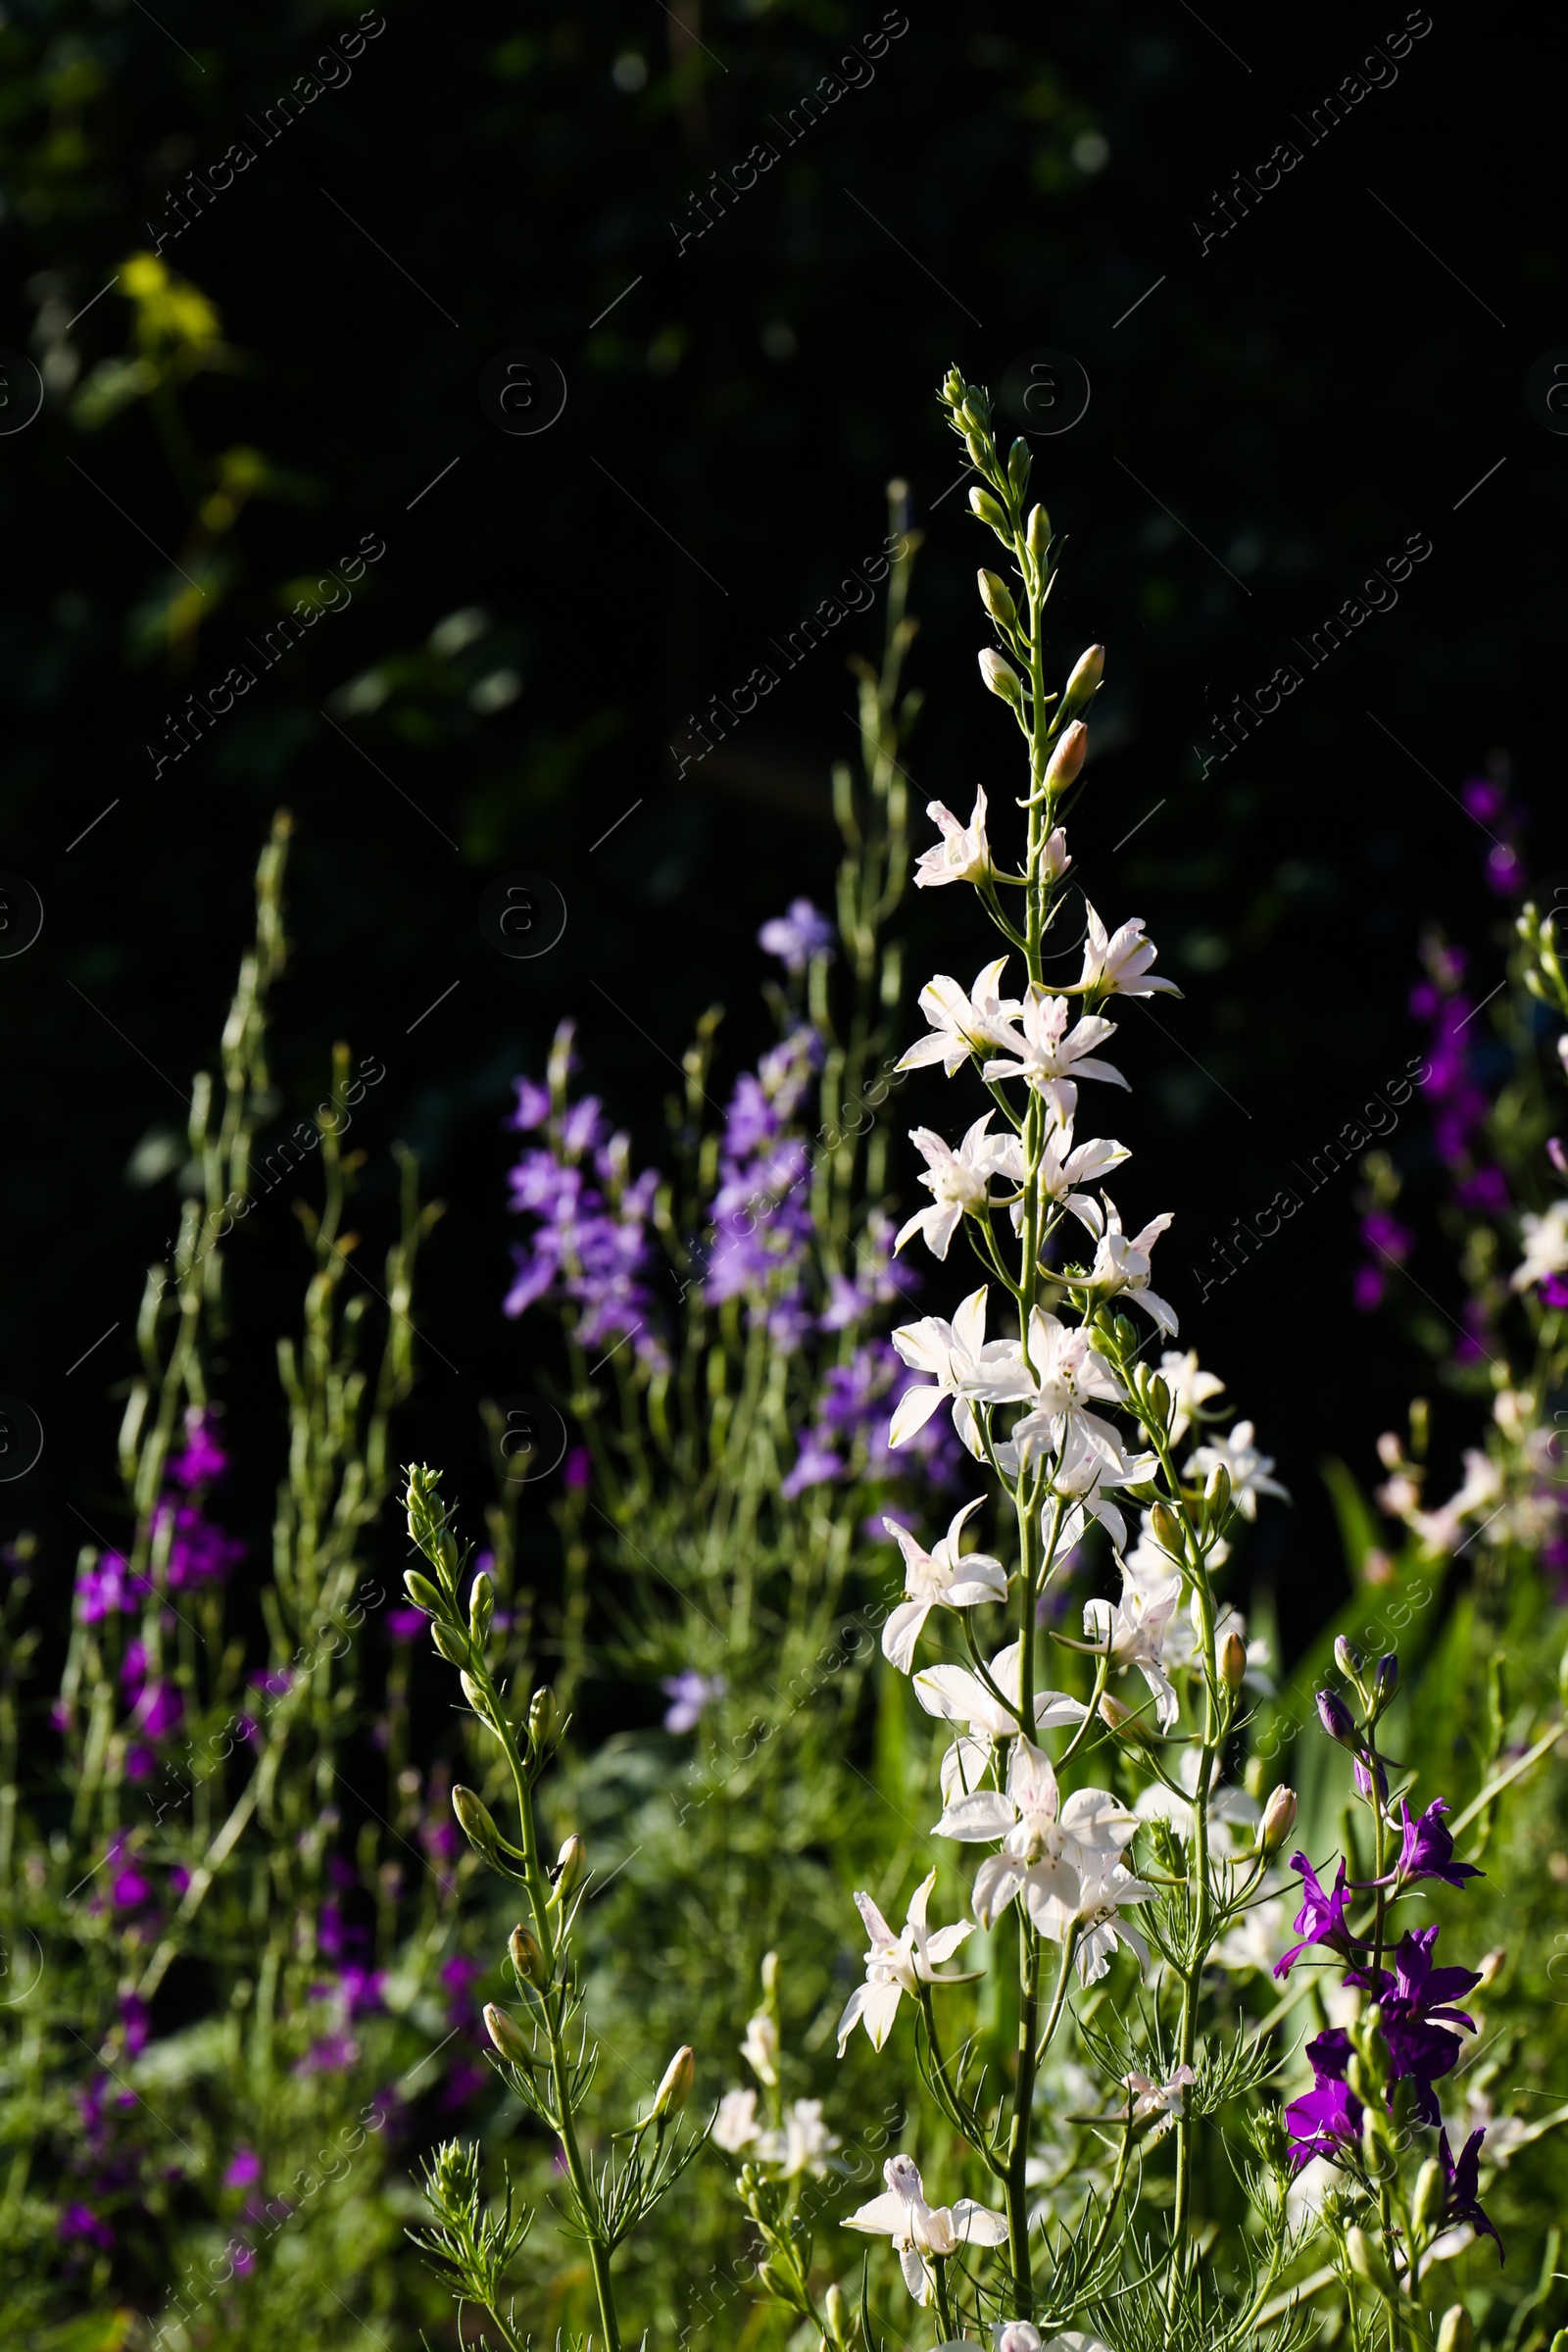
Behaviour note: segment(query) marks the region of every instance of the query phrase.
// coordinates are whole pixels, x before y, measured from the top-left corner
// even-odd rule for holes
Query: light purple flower
[[[785,915],[771,919],[762,925],[758,935],[758,944],[768,954],[781,959],[792,975],[804,973],[811,957],[827,951],[834,936],[832,922],[804,896],[792,901]]]
[[[725,1694],[728,1685],[722,1677],[707,1677],[690,1668],[662,1682],[661,1688],[672,1702],[664,1717],[664,1730],[678,1735],[693,1730],[710,1704]]]

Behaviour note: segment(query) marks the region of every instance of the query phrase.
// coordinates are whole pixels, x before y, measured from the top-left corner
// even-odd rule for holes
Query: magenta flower
[[[1416,2113],[1433,2127],[1442,2123],[1434,2082],[1456,2065],[1462,2046],[1453,2025],[1476,2031],[1473,2018],[1452,2005],[1454,1998],[1470,1991],[1481,1982],[1479,1974],[1465,1969],[1434,1967],[1432,1957],[1440,1930],[1435,1926],[1403,1935],[1396,1952],[1394,1972],[1351,1969],[1346,1981],[1370,1989],[1381,2004],[1380,2030],[1390,2052],[1395,2080],[1410,2080],[1416,2084]]]
[[[170,1458],[166,1474],[171,1482],[185,1489],[216,1483],[227,1471],[229,1458],[215,1440],[213,1416],[193,1407],[186,1415],[186,1443],[181,1451]]]
[[[242,2146],[236,2150],[223,2176],[223,2185],[228,2188],[239,2189],[250,2187],[261,2178],[263,2168],[259,2157],[253,2150]]]
[[[1302,1880],[1303,1901],[1294,1924],[1302,1940],[1277,1962],[1273,1972],[1277,1980],[1288,1978],[1291,1968],[1308,1946],[1325,1945],[1344,1959],[1353,1958],[1353,1947],[1359,1940],[1350,1934],[1345,1915],[1348,1889],[1347,1867],[1342,1857],[1332,1892],[1325,1892],[1304,1851],[1293,1855],[1290,1866]]]
[[[85,2204],[74,2202],[67,2205],[61,2213],[58,2226],[59,2236],[67,2240],[81,2240],[106,2250],[112,2248],[116,2242],[113,2230]]]
[[[1349,2036],[1344,2028],[1329,2029],[1308,2045],[1306,2054],[1314,2072],[1313,2089],[1286,2107],[1286,2124],[1292,2143],[1291,2160],[1298,2168],[1316,2156],[1333,2157],[1340,2148],[1357,2141],[1364,2109],[1345,2079],[1350,2052]]]
[[[395,1607],[389,1611],[385,1622],[389,1636],[395,1643],[408,1643],[418,1638],[427,1623],[424,1613],[414,1607]]]
[[[1478,1867],[1453,1861],[1453,1841],[1441,1817],[1449,1809],[1445,1799],[1437,1798],[1415,1821],[1410,1818],[1404,1798],[1400,1799],[1402,1841],[1394,1876],[1400,1884],[1424,1877],[1436,1878],[1450,1886],[1461,1887],[1468,1877],[1485,1875]]]

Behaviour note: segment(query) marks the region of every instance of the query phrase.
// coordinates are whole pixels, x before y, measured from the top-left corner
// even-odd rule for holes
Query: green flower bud
[[[972,485],[969,492],[970,510],[976,516],[998,532],[1005,535],[1007,527],[1004,511],[992,494],[979,485]]]
[[[1392,2280],[1382,2254],[1360,2228],[1352,2226],[1346,2233],[1347,2250],[1352,2272],[1385,2296],[1392,2294]]]
[[[1283,1784],[1272,1791],[1264,1807],[1259,1829],[1259,1846],[1266,1855],[1278,1851],[1295,1827],[1298,1811],[1298,1800],[1296,1791]]]
[[[1014,598],[1001,575],[989,569],[981,568],[977,576],[980,599],[989,616],[1005,625],[1017,625],[1017,612]]]
[[[1148,1382],[1146,1396],[1151,1413],[1161,1427],[1168,1429],[1171,1415],[1171,1400],[1168,1385],[1160,1374],[1154,1374]]]
[[[494,1613],[495,1592],[493,1582],[487,1573],[481,1571],[475,1576],[470,1592],[468,1617],[470,1636],[476,1645],[482,1646],[487,1639]]]
[[[1102,1694],[1099,1703],[1100,1716],[1113,1736],[1134,1745],[1149,1749],[1154,1746],[1154,1740],[1141,1718],[1107,1692]]]
[[[472,1710],[483,1720],[488,1722],[486,1702],[482,1689],[469,1673],[465,1670],[460,1675],[460,1683],[465,1696]]]
[[[1173,1559],[1179,1561],[1185,1558],[1182,1525],[1176,1513],[1166,1501],[1160,1499],[1152,1506],[1151,1517],[1152,1531],[1159,1545]]]
[[[1037,504],[1031,511],[1026,524],[1026,543],[1028,552],[1042,571],[1047,564],[1052,533],[1049,514],[1042,505]]]
[[[471,1846],[497,1869],[503,1868],[498,1833],[492,1816],[475,1792],[459,1784],[452,1790],[452,1801],[455,1814]]]
[[[558,1903],[564,1905],[582,1883],[588,1868],[586,1843],[580,1836],[573,1834],[566,1838],[561,1847],[554,1878],[555,1882],[554,1894]]]
[[[1137,1348],[1139,1337],[1137,1327],[1127,1315],[1117,1314],[1113,1320],[1112,1329],[1115,1340],[1123,1356],[1131,1355]]]
[[[1474,2338],[1473,2323],[1466,2307],[1461,2303],[1454,2303],[1444,2313],[1437,2336],[1437,2352],[1471,2352]],[[1568,2330],[1559,2330],[1553,2340],[1552,2352],[1558,2352],[1558,2346],[1568,2352]]]
[[[824,2315],[828,2326],[833,2352],[843,2352],[849,2341],[850,2315],[840,2286],[835,2282],[828,2287],[824,2301]]]
[[[1058,794],[1066,790],[1076,779],[1083,765],[1087,751],[1087,729],[1081,721],[1072,721],[1057,739],[1049,760],[1044,780],[1045,789],[1050,793]]]
[[[428,1615],[439,1615],[445,1606],[443,1598],[436,1587],[417,1570],[410,1569],[405,1571],[404,1581],[407,1594],[413,1604]]]
[[[1069,676],[1063,695],[1061,709],[1064,716],[1074,717],[1089,706],[1102,679],[1104,663],[1104,647],[1095,644],[1080,657]]]
[[[435,1621],[431,1627],[432,1642],[441,1655],[454,1665],[461,1667],[466,1665],[468,1655],[467,1638],[458,1629]]]
[[[695,2073],[694,2053],[690,2045],[683,2045],[670,2060],[656,2093],[650,2120],[661,2118],[684,2105],[692,2089]]]
[[[523,2066],[530,2063],[533,2055],[530,2041],[508,2013],[494,2004],[487,2004],[483,2012],[485,2027],[492,2044],[504,2061],[514,2066]]]
[[[986,442],[979,433],[972,429],[965,434],[966,447],[971,463],[983,471],[990,464],[991,453]]]
[[[978,657],[984,683],[991,692],[1006,702],[1017,711],[1022,708],[1022,686],[1017,674],[1000,654],[988,647]]]
[[[1341,1671],[1348,1680],[1357,1681],[1362,1673],[1363,1660],[1356,1646],[1343,1634],[1335,1640],[1334,1654]]]
[[[558,1707],[554,1691],[549,1686],[541,1686],[533,1694],[528,1715],[528,1733],[533,1748],[541,1752],[548,1747],[555,1732],[558,1720]]]
[[[532,1932],[519,1923],[513,1931],[509,1940],[509,1954],[514,1971],[519,1981],[543,1989],[549,1980],[549,1973],[541,1946]]]
[[[1015,439],[1008,454],[1007,466],[1008,481],[1015,498],[1020,498],[1027,484],[1031,466],[1031,456],[1026,439],[1021,436]]]
[[[1210,1474],[1204,1494],[1209,1524],[1216,1527],[1222,1523],[1230,1508],[1232,1493],[1230,1476],[1224,1464],[1217,1463]]]
[[[960,411],[963,420],[970,431],[984,432],[989,428],[990,418],[989,403],[983,390],[978,387],[968,387],[962,402]]]
[[[779,1961],[777,1951],[769,1950],[763,1957],[760,1970],[761,1982],[764,1997],[771,2001],[776,1993]]]
[[[1247,1654],[1245,1642],[1233,1628],[1227,1635],[1221,1648],[1219,1662],[1221,1677],[1232,1691],[1240,1690],[1247,1670]]]
[[[1436,2221],[1444,2203],[1445,2181],[1441,2166],[1436,2158],[1429,2158],[1422,2165],[1416,2180],[1413,2203],[1414,2220],[1419,2229],[1426,2230]]]
[[[965,395],[966,387],[961,371],[956,367],[950,369],[943,385],[939,396],[947,406],[956,408],[961,405]]]

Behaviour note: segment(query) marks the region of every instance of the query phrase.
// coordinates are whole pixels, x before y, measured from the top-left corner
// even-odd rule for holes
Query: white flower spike
[[[1032,983],[1019,1016],[1021,1028],[1009,1027],[998,1041],[1011,1057],[987,1060],[982,1073],[987,1080],[1021,1079],[1053,1104],[1060,1121],[1070,1121],[1076,1110],[1077,1079],[1096,1079],[1127,1088],[1127,1081],[1113,1066],[1095,1057],[1095,1050],[1115,1033],[1116,1024],[1095,1014],[1081,1016],[1069,1031],[1070,1001]]]

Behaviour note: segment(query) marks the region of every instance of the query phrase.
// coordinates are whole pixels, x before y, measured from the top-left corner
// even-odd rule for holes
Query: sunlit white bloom
[[[976,1920],[985,1928],[1020,1892],[1033,1922],[1045,1933],[1053,1898],[1072,1915],[1078,1905],[1080,1874],[1097,1854],[1114,1857],[1136,1831],[1136,1819],[1107,1789],[1077,1789],[1063,1803],[1052,1762],[1033,1741],[1019,1736],[1009,1753],[1006,1792],[984,1788],[957,1798],[947,1807],[932,1833],[966,1842],[1002,1841],[1002,1852],[985,1859],[976,1875],[974,1904]]]
[[[826,2159],[842,2145],[841,2137],[828,2130],[822,2122],[822,2101],[818,2099],[797,2099],[784,2110],[781,2132],[761,2133],[757,2153],[761,2161],[780,2166],[782,2177],[788,2179],[807,2173],[819,2180],[825,2177],[829,2168]]]
[[[1022,1007],[1017,1000],[1002,998],[998,993],[1007,957],[1003,956],[982,968],[969,995],[950,975],[938,974],[920,991],[919,1005],[931,1027],[931,1033],[906,1050],[897,1066],[902,1071],[940,1061],[951,1078],[972,1054],[994,1047]]]
[[[1129,2093],[1129,2107],[1133,2121],[1161,2119],[1150,2136],[1151,2140],[1163,2136],[1175,2119],[1183,2114],[1185,2090],[1196,2081],[1195,2069],[1183,2064],[1163,2082],[1156,2082],[1136,2068],[1121,2079]]]
[[[1195,1348],[1184,1353],[1169,1349],[1161,1353],[1159,1372],[1170,1394],[1172,1413],[1169,1435],[1173,1445],[1180,1443],[1200,1409],[1213,1396],[1223,1392],[1225,1384],[1219,1377],[1200,1368],[1197,1352]]]
[[[1174,1336],[1180,1328],[1174,1308],[1149,1288],[1152,1247],[1173,1221],[1170,1211],[1154,1217],[1133,1238],[1124,1237],[1116,1205],[1106,1201],[1106,1226],[1099,1241],[1095,1260],[1087,1281],[1105,1300],[1126,1295],[1148,1313],[1160,1330]]]
[[[1490,2084],[1466,2082],[1463,2086],[1464,2110],[1454,2136],[1468,2138],[1478,2130],[1486,2132],[1486,2159],[1499,2171],[1505,2167],[1511,2156],[1560,2120],[1561,2110],[1546,2113],[1533,2120],[1511,2114],[1495,2114],[1490,2094]]]
[[[1057,1557],[1063,1556],[1078,1541],[1092,1517],[1102,1525],[1118,1549],[1127,1543],[1127,1524],[1121,1508],[1110,1499],[1108,1489],[1143,1485],[1156,1475],[1159,1465],[1155,1454],[1125,1455],[1115,1462],[1107,1461],[1103,1448],[1091,1446],[1069,1430],[1067,1443],[1052,1477],[1052,1489],[1057,1495],[1071,1498],[1072,1506],[1063,1518],[1057,1541]],[[998,1459],[1002,1462],[1004,1449],[998,1446]],[[1007,1475],[1016,1476],[1015,1466]]]
[[[944,1261],[954,1235],[965,1213],[982,1211],[989,1202],[991,1181],[1000,1175],[1019,1184],[1023,1174],[1021,1148],[1015,1135],[990,1135],[990,1111],[971,1125],[956,1150],[934,1131],[923,1127],[910,1131],[910,1138],[928,1164],[918,1181],[933,1193],[933,1204],[917,1212],[900,1229],[895,1246],[896,1253],[918,1232],[934,1256]]]
[[[1123,1569],[1123,1591],[1117,1603],[1099,1597],[1084,1604],[1084,1634],[1098,1653],[1107,1656],[1118,1670],[1138,1669],[1153,1696],[1160,1730],[1169,1732],[1179,1713],[1179,1699],[1162,1661],[1162,1643],[1180,1597],[1180,1579],[1169,1579],[1153,1589],[1141,1586]]]
[[[952,1322],[932,1315],[893,1331],[893,1344],[906,1364],[935,1380],[935,1387],[914,1386],[904,1392],[890,1425],[889,1443],[894,1448],[913,1438],[945,1399],[952,1399],[955,1432],[977,1460],[985,1457],[973,1408],[976,1400],[991,1404],[1027,1397],[1034,1388],[1015,1342],[984,1340],[988,1291],[983,1284],[961,1302]]]
[[[1181,994],[1172,981],[1152,975],[1151,969],[1158,951],[1145,935],[1142,917],[1131,917],[1109,936],[1092,905],[1085,901],[1088,923],[1084,964],[1078,988],[1088,994],[1119,994],[1143,999],[1156,992]]]
[[[964,2198],[950,2208],[929,2206],[925,2200],[920,2173],[910,2156],[900,2153],[883,2166],[887,2191],[849,2216],[844,2226],[873,2234],[887,2234],[899,2253],[906,2286],[921,2306],[931,2301],[935,2282],[930,2258],[952,2256],[960,2244],[999,2245],[1006,2241],[1008,2226],[1004,2216]]]
[[[1013,1023],[1001,1032],[997,1041],[1010,1057],[986,1061],[983,1072],[986,1079],[1021,1079],[1052,1102],[1062,1123],[1074,1117],[1077,1096],[1076,1079],[1096,1079],[1127,1087],[1127,1081],[1113,1066],[1095,1058],[1096,1049],[1115,1033],[1116,1024],[1097,1015],[1083,1015],[1069,1028],[1072,1010],[1069,1000],[1031,982],[1028,995]]]
[[[1073,1214],[1097,1242],[1104,1228],[1104,1211],[1093,1196],[1074,1189],[1081,1184],[1097,1182],[1131,1155],[1128,1148],[1111,1139],[1094,1139],[1074,1147],[1071,1120],[1054,1126],[1045,1138],[1038,1174],[1039,1186],[1046,1200]],[[1014,1230],[1022,1230],[1023,1200],[1012,1204],[1011,1214]]]
[[[1260,1806],[1243,1788],[1220,1782],[1221,1762],[1215,1757],[1211,1766],[1207,1818],[1216,1835],[1213,1846],[1215,1853],[1237,1855],[1254,1845]],[[1184,1798],[1156,1781],[1140,1792],[1134,1808],[1140,1820],[1165,1819],[1183,1839],[1191,1838],[1194,1819],[1193,1799],[1198,1786],[1200,1759],[1199,1748],[1189,1746],[1182,1751],[1177,1776],[1187,1793]]]
[[[1121,1383],[1105,1358],[1095,1348],[1090,1329],[1064,1325],[1057,1317],[1037,1306],[1030,1312],[1029,1356],[1035,1375],[1031,1412],[1021,1418],[1010,1434],[1020,1461],[1033,1446],[1046,1445],[1066,1449],[1072,1440],[1100,1455],[1114,1473],[1126,1460],[1115,1429],[1088,1408],[1092,1401],[1122,1402]]]
[[[983,786],[977,785],[975,805],[969,825],[965,828],[942,802],[934,800],[927,804],[926,813],[944,835],[941,844],[925,851],[917,860],[913,878],[917,887],[935,887],[956,882],[980,883],[993,872],[993,864],[986,832],[986,796]]]
[[[740,2052],[765,2086],[776,2087],[778,2081],[776,2066],[779,2043],[777,2023],[770,2014],[764,2011],[756,2014],[749,2020]]]
[[[1155,1888],[1133,1876],[1116,1854],[1102,1847],[1084,1853],[1080,1859],[1078,1896],[1070,1902],[1053,1894],[1037,1914],[1031,1906],[1031,1914],[1043,1935],[1053,1941],[1065,1942],[1069,1935],[1076,1934],[1075,1959],[1080,1982],[1087,1986],[1108,1973],[1111,1955],[1124,1943],[1136,1954],[1141,1970],[1149,1965],[1149,1950],[1142,1934],[1121,1917],[1123,1907],[1154,1898]]]
[[[721,2098],[710,2135],[712,2142],[726,2153],[737,2154],[754,2143],[759,2137],[760,2128],[757,2118],[757,2091],[749,2088],[729,2090]]]
[[[911,1895],[904,1933],[896,1936],[875,1903],[861,1890],[854,1896],[871,1942],[866,1958],[866,1981],[852,1993],[838,2027],[838,2053],[841,2058],[856,2022],[861,2022],[874,2048],[880,2050],[886,2041],[904,1993],[914,1994],[920,1984],[969,1982],[977,1972],[944,1971],[940,1965],[952,1956],[975,1930],[967,1920],[927,1934],[926,1909],[937,1873],[933,1870]]]
[[[1523,1291],[1551,1276],[1568,1272],[1568,1199],[1553,1203],[1542,1214],[1527,1212],[1521,1217],[1521,1231],[1524,1252],[1521,1262],[1509,1279],[1514,1291]]]
[[[905,1562],[905,1600],[891,1612],[882,1633],[882,1651],[901,1673],[909,1673],[920,1633],[932,1607],[968,1608],[1007,1597],[1007,1574],[999,1559],[977,1552],[960,1558],[959,1544],[964,1525],[985,1499],[979,1496],[956,1512],[948,1530],[928,1554],[908,1531],[889,1517],[882,1523],[898,1544]]]
[[[987,1669],[987,1681],[968,1669],[947,1663],[920,1671],[913,1678],[913,1690],[924,1711],[938,1718],[962,1724],[974,1733],[993,1739],[1007,1739],[1019,1733],[1021,1700],[1021,1649],[1016,1641],[998,1652]],[[1084,1703],[1061,1692],[1036,1691],[1033,1705],[1037,1730],[1081,1723],[1088,1711]]]
[[[1045,2340],[1032,2323],[1023,2321],[1009,2321],[997,2324],[993,2331],[993,2352],[1108,2352],[1102,2341],[1083,2331],[1067,2330]],[[944,2352],[952,2352],[952,2348],[944,2348]]]
[[[1233,1500],[1248,1520],[1255,1519],[1258,1495],[1267,1494],[1289,1501],[1288,1492],[1268,1474],[1274,1469],[1274,1457],[1263,1456],[1254,1445],[1254,1426],[1250,1420],[1236,1423],[1230,1432],[1217,1436],[1194,1449],[1185,1466],[1186,1475],[1205,1482],[1214,1469],[1222,1464],[1229,1476]]]

